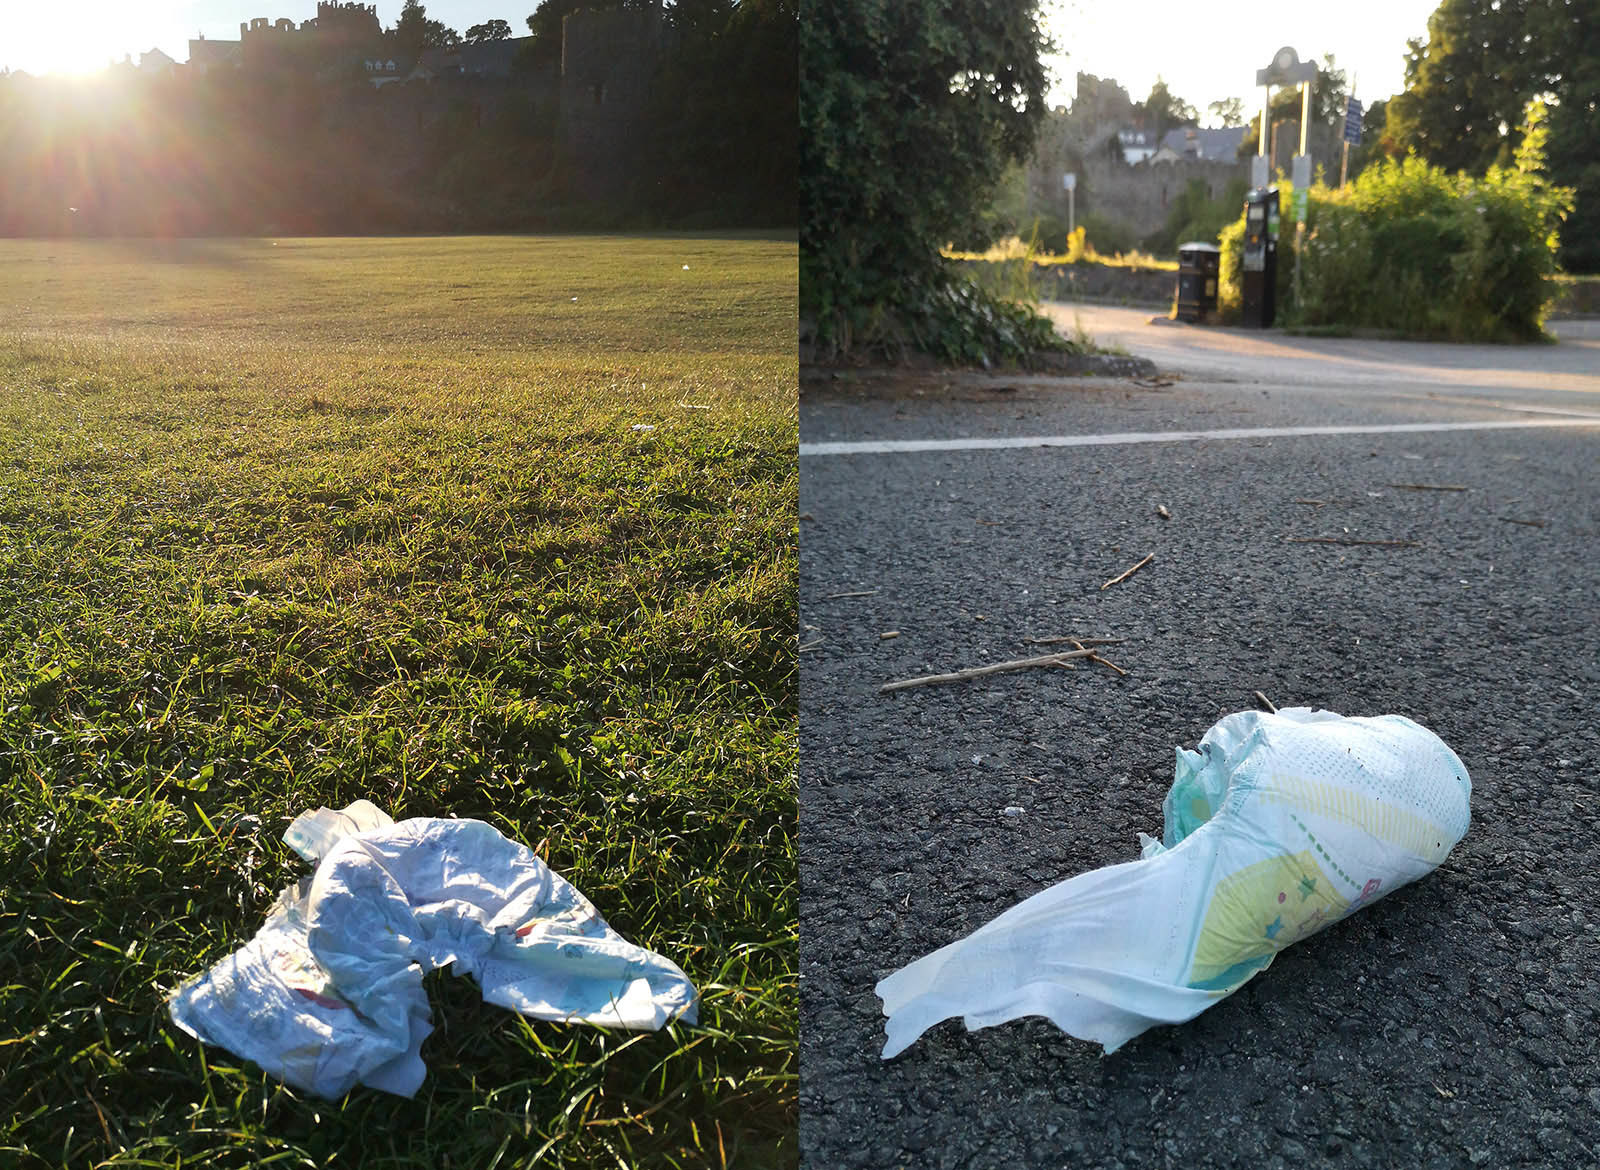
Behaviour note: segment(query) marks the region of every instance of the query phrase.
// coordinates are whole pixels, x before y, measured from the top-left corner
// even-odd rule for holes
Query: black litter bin
[[[1220,266],[1220,247],[1211,244],[1192,242],[1180,246],[1176,309],[1177,320],[1189,322],[1204,322],[1215,315],[1218,301],[1218,286]]]

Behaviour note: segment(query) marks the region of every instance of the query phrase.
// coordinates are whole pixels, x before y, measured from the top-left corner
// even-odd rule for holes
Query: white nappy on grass
[[[1077,1038],[1102,1044],[1108,1054],[1152,1026],[1187,1021],[1264,970],[1281,949],[1434,869],[1469,829],[1470,781],[1461,761],[1437,736],[1405,717],[1345,718],[1329,712],[1296,707],[1271,714],[1243,712],[1227,716],[1206,733],[1197,752],[1178,749],[1175,780],[1164,802],[1164,842],[1146,837],[1142,859],[1081,874],[1024,901],[973,933],[897,971],[876,985],[887,1020],[884,1059],[895,1056],[944,1018],[961,1017],[971,1030],[1039,1014]]]
[[[423,973],[446,964],[476,977],[485,1000],[537,1019],[654,1031],[675,1018],[696,1020],[696,992],[685,974],[666,958],[630,944],[609,927],[583,895],[526,849],[481,821],[419,818],[397,823],[364,799],[338,811],[324,808],[298,816],[284,838],[317,869],[282,894],[256,938],[174,992],[169,1008],[176,1025],[197,1038],[255,1062],[275,1077],[325,1098],[339,1098],[358,1083],[410,1097],[426,1077],[419,1047],[432,1029]]]

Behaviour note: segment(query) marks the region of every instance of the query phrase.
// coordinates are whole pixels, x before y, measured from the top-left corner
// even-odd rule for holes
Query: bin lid
[[[1179,253],[1188,252],[1203,252],[1220,253],[1220,247],[1213,244],[1201,242],[1191,242],[1180,245],[1178,249]]]

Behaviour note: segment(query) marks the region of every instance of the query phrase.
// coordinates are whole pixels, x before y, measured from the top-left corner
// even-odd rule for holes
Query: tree
[[[954,277],[939,252],[951,239],[980,233],[988,196],[1008,162],[1025,160],[1046,110],[1047,73],[1040,59],[1046,44],[1037,21],[1037,0],[811,0],[800,9],[800,306],[823,349],[849,349],[853,343],[908,344],[948,355],[960,351],[971,359],[987,351],[973,332],[971,312],[995,314]]]
[[[535,11],[526,18],[526,23],[534,40],[529,51],[530,59],[537,61],[556,61],[560,59],[562,47],[562,27],[565,17],[580,9],[645,9],[653,7],[652,0],[542,0]],[[691,8],[698,7],[691,0]],[[673,12],[680,6],[674,5]]]
[[[1600,17],[1593,0],[1445,0],[1429,19],[1427,41],[1410,41],[1405,90],[1388,104],[1388,131],[1397,152],[1411,151],[1444,168],[1482,174],[1491,164],[1510,165],[1515,158],[1529,101],[1549,95],[1549,176],[1554,183],[1576,188],[1576,208],[1562,232],[1562,262],[1570,271],[1600,270],[1600,167],[1594,147],[1600,129]]]
[[[1236,127],[1245,125],[1244,104],[1241,98],[1233,97],[1210,103],[1207,108],[1212,120],[1216,125],[1226,128]]]
[[[510,25],[503,19],[493,19],[486,22],[471,26],[466,30],[465,40],[469,45],[509,39],[511,35]]]
[[[391,33],[397,49],[407,56],[414,59],[426,48],[453,48],[461,43],[461,35],[439,21],[427,19],[424,5],[418,0],[405,0],[400,16]]]
[[[1156,135],[1158,141],[1165,132],[1176,127],[1198,125],[1198,113],[1192,105],[1174,96],[1164,80],[1159,75],[1146,101],[1135,106],[1135,112],[1143,112],[1149,127]]]
[[[1495,161],[1507,131],[1517,123],[1524,99],[1508,65],[1514,51],[1509,44],[1497,44],[1507,29],[1500,11],[1476,0],[1448,0],[1430,17],[1428,40],[1409,40],[1406,67],[1406,91],[1394,97],[1388,108],[1388,130],[1403,150],[1415,149],[1422,157],[1446,169],[1481,172]]]
[[[650,175],[647,198],[652,211],[669,222],[686,217],[716,216],[726,222],[792,225],[795,221],[798,36],[798,0],[742,0],[738,5],[702,5],[694,16],[674,25],[674,50],[658,75],[637,161],[642,173]],[[673,11],[678,19],[687,17],[681,2]]]

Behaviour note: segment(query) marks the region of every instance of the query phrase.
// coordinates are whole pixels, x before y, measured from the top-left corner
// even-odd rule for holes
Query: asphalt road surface
[[[802,376],[801,539],[801,1152],[806,1167],[1600,1167],[1600,736],[1594,724],[1600,689],[1600,328],[1574,321],[1556,347],[1434,347],[1147,326],[1148,313],[1062,307],[1056,312],[1170,371],[1147,383],[998,376],[807,371]],[[1137,857],[1140,830],[1158,835],[1174,754],[1261,690],[1276,704],[1407,715],[1437,732],[1467,764],[1473,784],[1471,831],[1439,870],[1283,952],[1269,969],[1187,1025],[1150,1030],[1110,1057],[1034,1018],[971,1033],[950,1020],[886,1063],[876,980],[1071,875]],[[1120,668],[1036,669],[884,694],[883,682],[1038,654],[1030,639],[1074,634],[1125,639],[1103,653]],[[1151,552],[1155,559],[1121,584],[1100,586]]]

